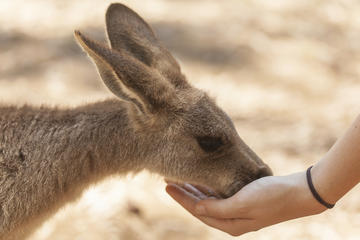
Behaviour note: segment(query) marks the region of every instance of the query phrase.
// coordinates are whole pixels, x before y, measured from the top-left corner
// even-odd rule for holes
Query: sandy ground
[[[195,1],[181,0],[123,1],[138,12],[151,23],[160,38],[179,60],[189,80],[198,87],[207,90],[232,117],[241,136],[273,169],[276,175],[283,175],[302,170],[322,157],[360,111],[359,93],[360,88],[360,3],[355,0],[315,0],[311,1],[229,0],[220,1],[202,0]],[[78,28],[98,39],[104,39],[104,14],[109,1],[91,0],[0,0],[0,102],[19,104],[25,103],[73,106],[102,99],[111,96],[100,81],[95,69],[73,40],[72,31]],[[207,227],[192,217],[177,205],[166,195],[162,178],[146,173],[140,175],[109,179],[89,189],[77,203],[68,205],[45,224],[30,240],[65,240],[69,239],[86,240],[112,239],[135,240],[183,240],[232,239],[232,237]],[[237,239],[278,240],[301,239],[332,240],[360,240],[360,187],[358,186],[341,200],[335,209],[316,216],[291,221],[242,236]]]

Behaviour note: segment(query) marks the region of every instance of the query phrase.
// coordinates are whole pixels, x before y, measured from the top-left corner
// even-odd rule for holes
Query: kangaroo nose
[[[266,165],[262,166],[259,169],[257,176],[257,178],[260,178],[268,176],[272,176],[273,174],[272,170]]]

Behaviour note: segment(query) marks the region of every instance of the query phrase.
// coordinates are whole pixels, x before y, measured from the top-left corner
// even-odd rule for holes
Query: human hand
[[[209,197],[198,188],[188,184],[180,186],[176,184],[169,183],[166,188],[167,193],[188,211],[197,218],[208,225],[228,233],[234,236],[238,236],[248,232],[255,231],[268,226],[288,220],[321,213],[327,209],[314,199],[308,187],[306,180],[305,172],[302,172],[285,176],[271,176],[262,178],[252,182],[244,187],[232,197],[225,199],[217,199],[214,197]]]

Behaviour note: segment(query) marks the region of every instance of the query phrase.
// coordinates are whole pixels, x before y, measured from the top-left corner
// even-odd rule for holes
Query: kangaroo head
[[[120,100],[128,103],[128,114],[133,128],[140,139],[146,139],[143,150],[145,161],[144,167],[151,171],[156,172],[174,181],[188,182],[209,187],[225,196],[229,196],[251,181],[263,176],[270,175],[271,171],[247,145],[239,137],[231,120],[204,92],[191,86],[182,74],[179,65],[169,52],[164,48],[155,36],[149,25],[136,13],[122,4],[112,4],[108,9],[106,15],[106,24],[110,47],[90,39],[79,32],[75,30],[75,36],[78,42],[94,61],[104,83]]]

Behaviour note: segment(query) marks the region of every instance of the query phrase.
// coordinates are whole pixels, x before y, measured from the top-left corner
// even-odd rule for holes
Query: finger
[[[180,187],[176,185],[171,184],[166,187],[166,190],[170,196],[189,212],[191,214],[207,225],[225,232],[235,236],[238,236],[244,233],[252,231],[257,230],[255,226],[255,221],[251,219],[220,219],[204,216],[200,216],[195,213],[195,209],[196,203],[200,201],[199,199],[190,193]]]
[[[164,181],[168,184],[176,184],[176,182],[171,180],[167,178],[164,178]]]
[[[193,186],[194,185],[189,184],[185,183],[187,184],[184,184],[183,189],[193,194],[199,198],[200,199],[206,199],[207,196],[202,192]]]
[[[207,187],[199,185],[194,185],[194,187],[195,187],[206,195],[210,197],[221,198],[221,196],[211,189]]]
[[[187,183],[181,184],[182,183],[177,183],[169,181],[166,181],[168,185],[175,186],[194,195],[200,199],[205,199],[206,197],[206,195],[200,191],[195,187],[192,185]]]
[[[169,195],[177,202],[183,207],[187,210],[192,214],[194,215],[194,211],[195,209],[196,203],[200,201],[200,198],[180,187],[174,184],[170,184],[166,186],[166,190]]]
[[[184,183],[183,189],[184,189],[189,192],[193,194],[199,198],[199,199],[204,200],[202,199],[215,198],[213,197],[209,197],[208,193],[205,193],[199,189],[198,189],[197,185],[196,187],[190,184],[186,183],[185,185]]]
[[[209,226],[220,230],[234,236],[239,236],[248,232],[254,231],[260,229],[256,224],[255,220],[241,219],[217,219],[215,218],[198,216],[197,218],[207,225]]]
[[[237,201],[237,198],[231,198],[225,199],[208,199],[202,200],[197,203],[195,207],[195,213],[199,215],[216,218],[227,219],[236,219],[234,218],[243,219],[251,219],[249,212],[246,208],[246,206],[242,206],[242,204]]]
[[[187,185],[191,185],[192,187],[192,189],[186,189],[192,192],[193,188],[195,188],[198,190],[193,192],[199,193],[198,192],[198,191],[202,192],[204,194],[209,197],[221,198],[219,194],[216,193],[216,192],[209,188],[204,186],[191,184],[190,183],[186,183],[182,184],[171,180],[167,178],[164,178],[164,181],[168,184],[174,184],[182,187]]]
[[[236,198],[220,199],[208,199],[202,200],[203,198],[200,193],[192,193],[197,190],[193,188],[188,185],[186,188],[184,186],[180,186],[176,184],[169,184],[166,188],[166,190],[170,196],[187,210],[193,215],[200,215],[208,217],[227,219],[239,218],[244,219],[248,219],[249,217],[245,210],[240,208],[240,204],[236,202]],[[197,195],[200,194],[200,196]]]

